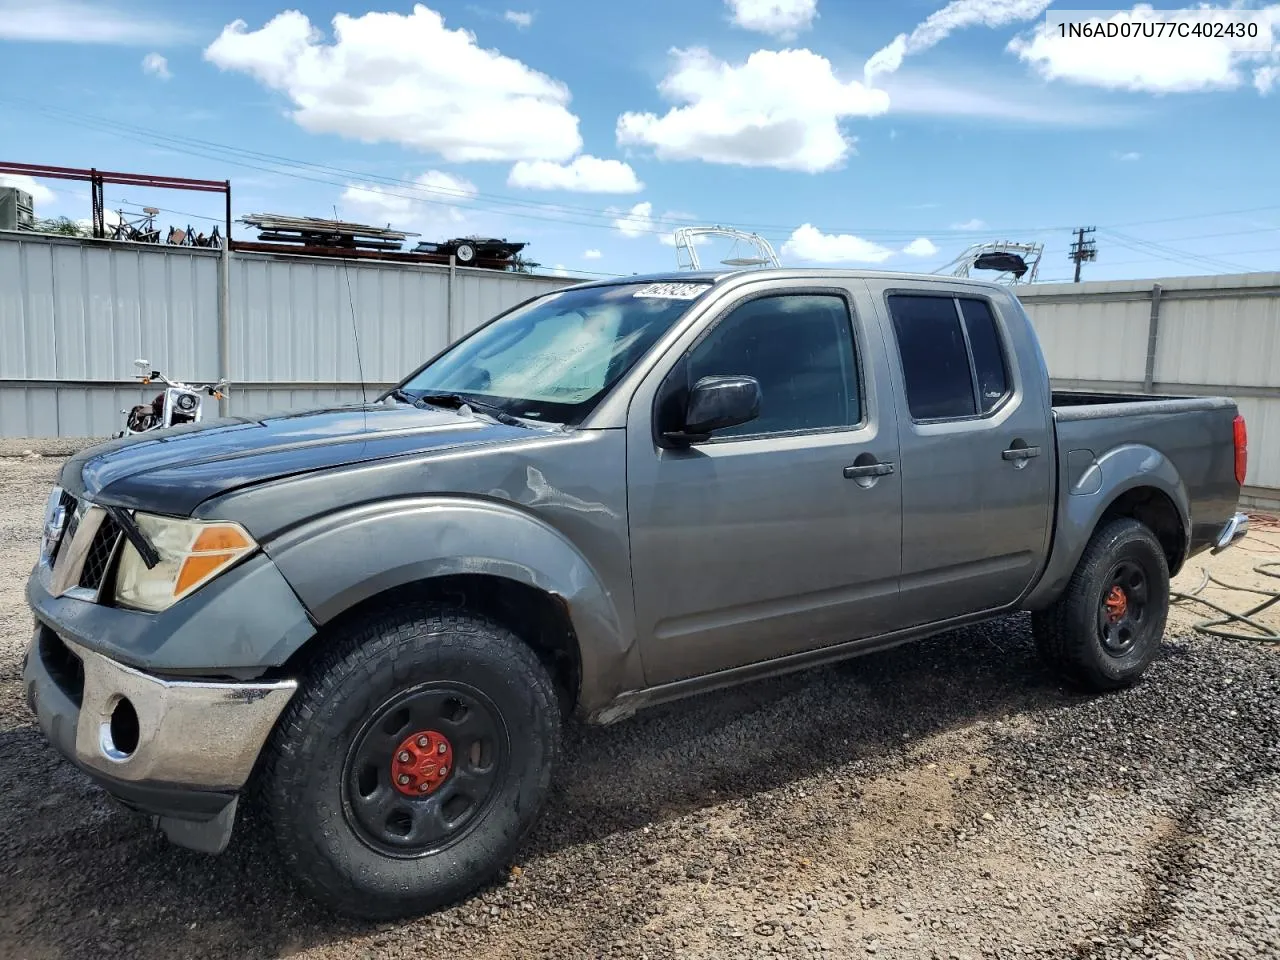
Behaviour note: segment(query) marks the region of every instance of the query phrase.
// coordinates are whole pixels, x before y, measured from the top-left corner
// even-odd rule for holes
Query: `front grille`
[[[80,587],[96,591],[100,588],[109,571],[110,563],[122,534],[121,528],[111,515],[107,514],[103,519],[90,547],[83,566],[78,583]]]
[[[54,682],[78,707],[82,705],[84,684],[84,670],[82,662],[50,628],[41,625],[38,646],[38,651],[46,670]]]

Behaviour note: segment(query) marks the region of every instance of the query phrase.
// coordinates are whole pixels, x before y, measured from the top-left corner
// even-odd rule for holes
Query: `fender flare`
[[[1051,605],[1064,590],[1100,520],[1117,499],[1136,488],[1152,488],[1166,495],[1177,511],[1185,543],[1190,543],[1190,501],[1186,488],[1174,464],[1160,451],[1144,444],[1125,444],[1110,449],[1101,456],[1094,456],[1078,477],[1067,476],[1065,468],[1059,478],[1058,504],[1053,541],[1045,570],[1021,605],[1024,609],[1039,610]]]
[[[613,600],[596,571],[568,539],[541,519],[508,504],[473,498],[447,497],[414,497],[379,502],[330,513],[291,530],[264,547],[316,622],[321,626],[364,600],[400,586],[451,575],[487,575],[516,581],[562,599],[577,639],[581,668],[579,709],[589,713],[612,701],[620,691],[640,684],[632,672],[638,667],[633,638],[625,636]]]

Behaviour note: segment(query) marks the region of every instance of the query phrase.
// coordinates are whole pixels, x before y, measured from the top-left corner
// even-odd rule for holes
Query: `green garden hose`
[[[1202,569],[1202,580],[1195,589],[1187,592],[1170,591],[1171,600],[1180,602],[1200,604],[1221,613],[1223,617],[1207,619],[1194,624],[1194,629],[1202,634],[1230,639],[1257,641],[1267,643],[1280,643],[1280,632],[1256,619],[1259,614],[1280,602],[1280,590],[1269,590],[1226,583]],[[1244,612],[1233,611],[1198,595],[1211,583],[1228,590],[1254,594],[1267,598]],[[1262,563],[1254,567],[1252,571],[1261,576],[1280,579],[1280,560]],[[1280,527],[1273,517],[1250,516],[1251,526],[1269,532]],[[1226,629],[1228,624],[1243,623],[1257,633]],[[1277,546],[1265,540],[1261,541],[1271,547]]]

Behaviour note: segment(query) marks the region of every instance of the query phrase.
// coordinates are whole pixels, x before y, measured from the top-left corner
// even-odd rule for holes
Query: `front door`
[[[887,337],[908,409],[899,420],[903,493],[902,603],[914,623],[929,623],[1014,604],[1034,579],[1045,553],[1052,515],[1053,442],[1047,382],[1023,376],[1022,371],[1043,369],[1025,319],[1001,314],[1017,310],[1013,299],[975,287],[973,294],[940,293],[935,285],[903,283],[879,291],[888,317]]]
[[[637,625],[646,676],[651,684],[670,682],[885,631],[891,626],[900,562],[900,481],[896,467],[898,443],[887,386],[882,380],[883,348],[873,317],[861,324],[846,289],[793,292],[749,296],[711,316],[673,350],[672,362],[657,367],[633,400],[628,431],[629,514]],[[762,400],[759,419],[712,434],[711,440],[686,448],[664,449],[654,438],[651,401],[664,379],[679,375],[691,384],[708,375],[748,375],[761,382]]]

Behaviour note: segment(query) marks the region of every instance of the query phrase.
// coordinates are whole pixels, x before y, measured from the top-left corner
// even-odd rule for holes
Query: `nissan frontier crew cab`
[[[151,815],[174,843],[215,854],[226,847],[241,805],[259,805],[298,884],[332,909],[374,919],[416,914],[464,895],[499,872],[540,814],[556,769],[564,721],[614,722],[649,704],[884,648],[960,625],[1029,609],[1039,653],[1067,681],[1096,692],[1135,683],[1156,654],[1165,627],[1170,577],[1193,554],[1228,547],[1248,526],[1236,509],[1247,459],[1244,423],[1229,398],[1054,394],[1029,319],[1008,287],[965,279],[835,270],[760,269],[633,278],[565,287],[512,308],[440,353],[374,403],[198,423],[108,442],[69,459],[49,499],[43,542],[26,590],[36,629],[23,669],[27,696],[50,743],[113,796]]]

